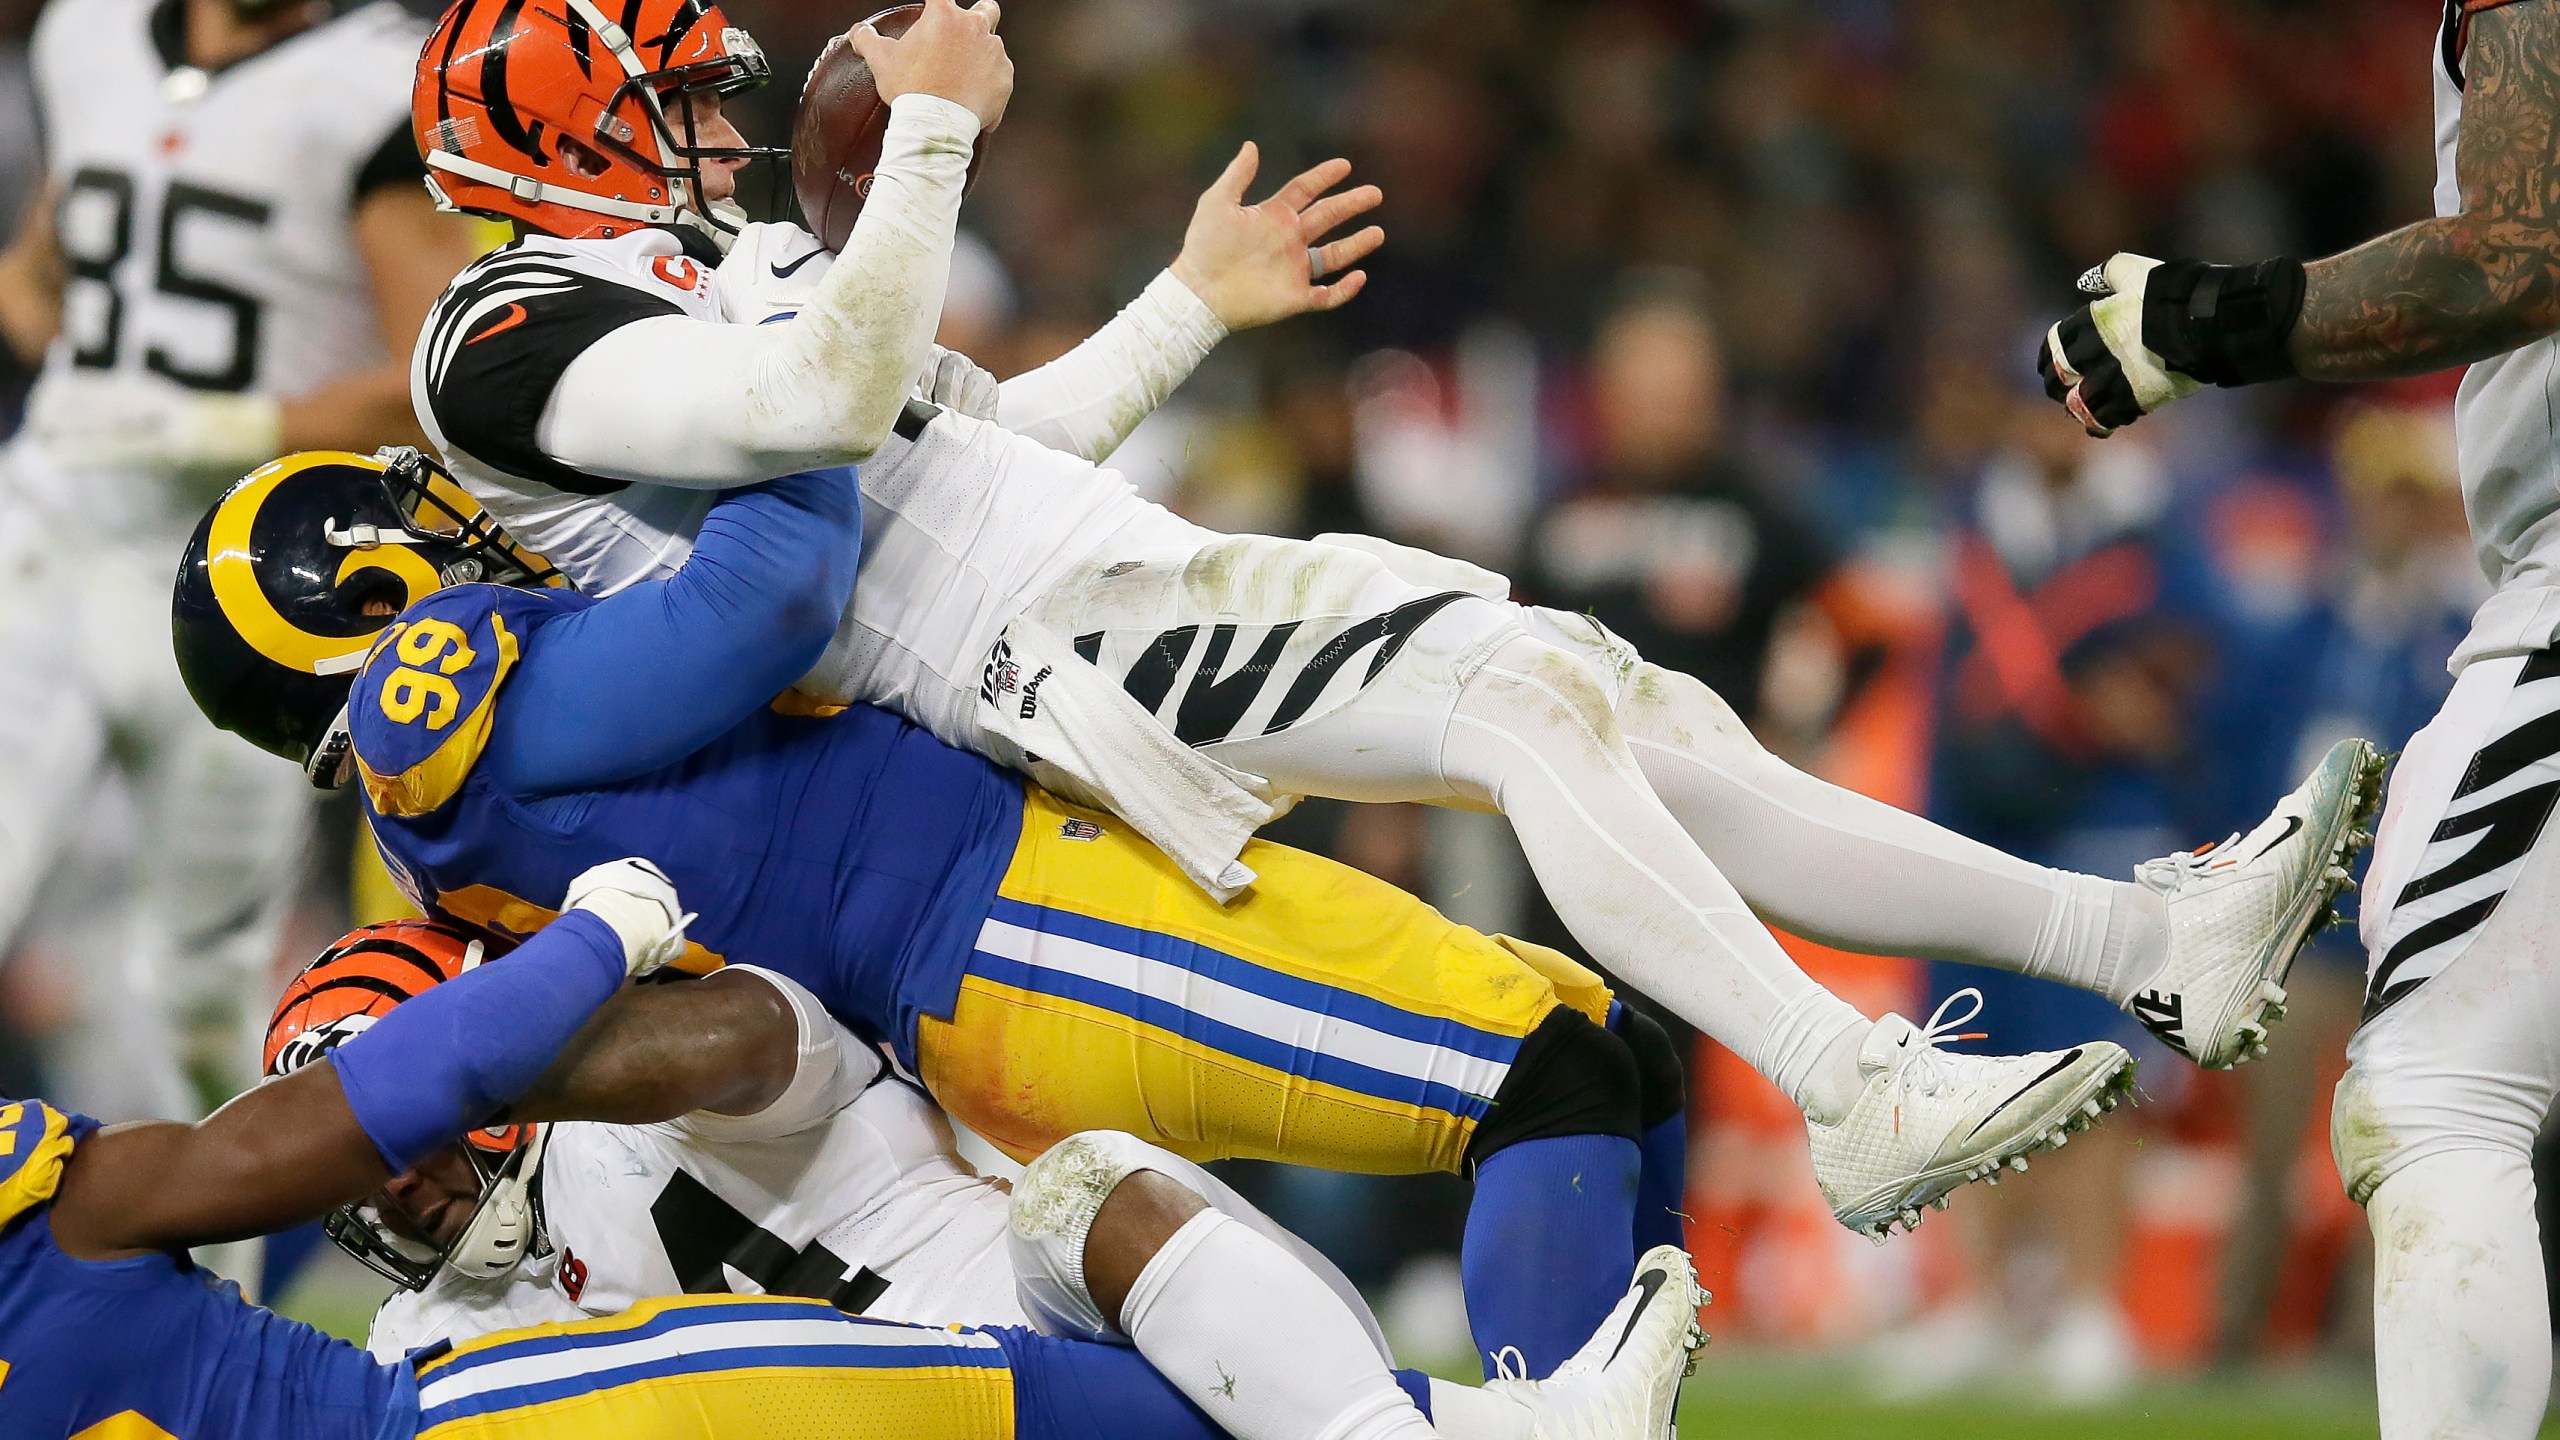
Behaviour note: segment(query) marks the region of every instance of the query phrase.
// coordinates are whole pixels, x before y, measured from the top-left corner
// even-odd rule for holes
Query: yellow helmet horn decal
[[[217,511],[207,537],[209,580],[220,608],[240,636],[263,656],[283,666],[313,675],[344,672],[359,662],[376,636],[323,636],[299,628],[280,613],[257,580],[250,542],[255,519],[274,489],[298,473],[319,465],[348,465],[379,471],[383,466],[370,458],[343,452],[309,452],[275,461],[254,473]],[[355,570],[383,569],[400,578],[407,590],[402,607],[442,587],[440,575],[423,559],[405,548],[391,546],[350,552],[334,577],[341,583]]]

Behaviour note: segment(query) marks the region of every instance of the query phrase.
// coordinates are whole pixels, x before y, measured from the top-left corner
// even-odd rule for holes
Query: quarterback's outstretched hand
[[[2208,385],[2231,387],[2295,375],[2285,344],[2302,311],[2304,266],[2288,258],[2239,267],[2121,253],[2081,277],[2080,290],[2100,298],[2050,328],[2036,360],[2048,396],[2069,410],[2091,436],[2102,437]]]
[[[571,882],[562,909],[584,910],[604,921],[621,941],[629,977],[643,977],[684,954],[686,947],[685,929],[697,917],[684,911],[671,880],[655,865],[643,859],[627,858],[590,867]]]
[[[1385,239],[1383,229],[1373,224],[1341,239],[1323,244],[1323,236],[1381,204],[1383,194],[1374,184],[1329,194],[1350,175],[1348,160],[1331,159],[1297,176],[1266,201],[1248,205],[1244,196],[1259,167],[1258,147],[1249,141],[1200,199],[1171,273],[1198,296],[1231,332],[1345,304],[1365,286],[1365,272],[1353,269],[1328,285],[1321,280],[1375,253]]]

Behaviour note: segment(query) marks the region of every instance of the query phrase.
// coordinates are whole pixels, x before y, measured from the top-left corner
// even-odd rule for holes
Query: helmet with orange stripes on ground
[[[541,1124],[510,1124],[472,1132],[449,1150],[420,1165],[439,1164],[457,1178],[475,1207],[441,1239],[415,1214],[405,1213],[399,1197],[414,1178],[398,1176],[383,1192],[335,1210],[322,1222],[329,1239],[376,1272],[409,1289],[421,1289],[445,1267],[479,1280],[504,1275],[543,1244],[536,1182],[547,1133]],[[399,1005],[482,964],[488,953],[482,940],[440,921],[410,920],[362,927],[344,936],[303,969],[285,989],[265,1037],[264,1072],[272,1080],[296,1073],[369,1029]]]
[[[513,222],[558,239],[605,239],[647,227],[690,229],[725,249],[745,214],[706,192],[705,163],[787,159],[788,149],[705,143],[706,114],[719,98],[766,83],[771,69],[757,42],[708,0],[457,0],[421,51],[413,94],[413,131],[437,197],[451,208]]]

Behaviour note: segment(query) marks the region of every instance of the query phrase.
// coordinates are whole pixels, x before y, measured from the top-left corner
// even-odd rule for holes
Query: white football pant
[[[2392,778],[2365,889],[2362,936],[2369,953],[2367,1018],[2349,1046],[2350,1070],[2338,1086],[2331,1130],[2336,1163],[2352,1197],[2365,1205],[2374,1235],[2377,1370],[2383,1440],[2527,1440],[2537,1433],[2548,1397],[2553,1349],[2530,1154],[2560,1084],[2560,847],[2547,824],[2560,787],[2560,651],[2476,661],[2463,670],[2437,717],[2411,740]]]
[[[46,881],[87,828],[109,778],[119,778],[134,810],[125,887],[95,888],[54,907],[47,929],[84,952],[67,957],[78,989],[76,1023],[48,1052],[66,1104],[104,1118],[193,1118],[199,1108],[183,1078],[183,1047],[169,1042],[211,1016],[229,1032],[215,1061],[227,1080],[244,1086],[256,1078],[257,1039],[272,1001],[270,969],[307,839],[313,793],[296,767],[213,727],[195,707],[176,671],[168,620],[180,538],[113,539],[81,534],[19,509],[0,512],[0,936],[15,944]],[[100,912],[62,917],[65,907]]]

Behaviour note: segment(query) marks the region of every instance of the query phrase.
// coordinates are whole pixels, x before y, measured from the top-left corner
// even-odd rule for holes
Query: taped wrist
[[[625,959],[621,941],[603,919],[574,911],[551,923],[517,950],[403,1002],[369,1029],[328,1054],[352,1111],[390,1170],[397,1175],[471,1130],[485,1126],[537,1081],[565,1044],[625,980]]]
[[[2143,293],[2143,341],[2171,370],[2217,386],[2232,387],[2292,377],[2298,373],[2286,346],[2302,310],[2306,280],[2302,262],[2282,257],[2246,266],[2225,266],[2190,260],[2167,260],[2151,272]]]
[[[1470,1164],[1480,1164],[1503,1148],[1533,1140],[1577,1135],[1602,1135],[1634,1140],[1639,1136],[1641,1088],[1636,1057],[1621,1038],[1574,1010],[1558,1007],[1523,1040],[1485,1118],[1478,1125],[1465,1156]]]

